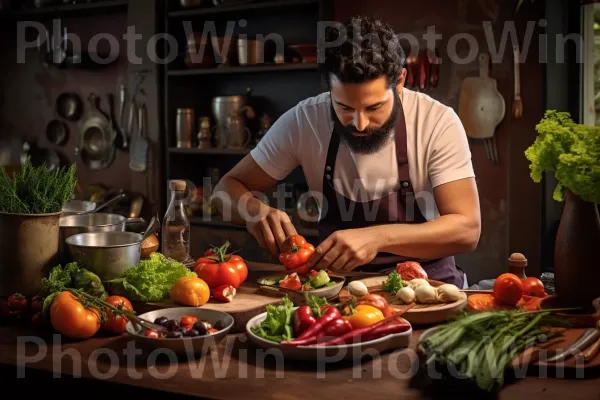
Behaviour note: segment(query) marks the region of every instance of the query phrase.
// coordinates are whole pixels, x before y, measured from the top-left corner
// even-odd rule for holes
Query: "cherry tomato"
[[[545,288],[542,282],[538,278],[534,277],[529,277],[522,280],[523,290],[523,294],[534,297],[538,297],[542,298],[546,296]]]
[[[520,278],[513,274],[506,273],[500,275],[495,281],[493,289],[493,293],[497,304],[509,306],[515,306],[523,295],[523,285]]]
[[[184,327],[189,330],[190,330],[193,325],[198,321],[198,318],[188,315],[186,315],[182,317],[180,322],[180,326]]]
[[[159,338],[160,336],[156,330],[146,330],[144,333],[145,336],[151,338]]]
[[[44,299],[41,295],[37,295],[32,298],[31,303],[31,309],[33,313],[37,313],[42,311],[43,307]]]
[[[11,295],[8,300],[8,308],[12,311],[22,311],[22,312],[26,310],[28,306],[28,302],[26,297],[22,294],[20,293],[16,293],[12,295]]]

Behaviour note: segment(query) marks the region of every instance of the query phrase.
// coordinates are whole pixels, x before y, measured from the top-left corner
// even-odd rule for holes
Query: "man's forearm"
[[[419,224],[389,224],[370,227],[372,235],[380,241],[379,251],[422,259],[432,259],[469,252],[475,249],[479,240],[480,230],[479,224],[462,215],[454,214],[442,216],[434,220]]]
[[[211,197],[211,203],[218,208],[220,214],[227,220],[235,224],[244,225],[248,216],[254,216],[258,214],[262,208],[266,206],[258,198],[254,197],[247,187],[235,178],[229,177],[224,177],[215,188]]]

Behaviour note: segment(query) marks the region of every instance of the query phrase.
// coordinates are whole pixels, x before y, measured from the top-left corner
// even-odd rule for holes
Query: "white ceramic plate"
[[[407,348],[410,344],[412,333],[412,325],[407,331],[390,335],[370,341],[352,344],[327,347],[315,346],[286,346],[260,337],[253,333],[251,329],[260,326],[268,314],[266,312],[256,316],[249,321],[246,327],[246,331],[248,336],[253,343],[259,347],[269,350],[271,355],[280,356],[286,358],[302,360],[323,360],[326,356],[330,362],[355,359],[360,358],[365,355],[374,355],[401,348]]]

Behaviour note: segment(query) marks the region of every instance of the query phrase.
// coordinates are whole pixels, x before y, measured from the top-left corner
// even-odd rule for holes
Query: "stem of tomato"
[[[91,295],[84,291],[75,289],[67,289],[75,295],[79,297],[83,297],[90,303],[91,303],[97,307],[103,306],[111,310],[116,315],[136,315],[135,311],[126,310],[121,307],[116,307],[98,298]]]

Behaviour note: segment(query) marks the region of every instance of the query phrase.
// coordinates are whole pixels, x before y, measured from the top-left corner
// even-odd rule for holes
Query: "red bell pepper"
[[[338,337],[344,335],[353,330],[352,324],[347,320],[341,318],[332,321],[327,324],[324,328],[322,332],[323,332],[323,337]]]
[[[236,288],[230,285],[221,285],[212,291],[212,296],[216,299],[225,302],[231,302],[236,293]]]
[[[315,250],[314,246],[307,242],[305,238],[299,235],[292,235],[287,238],[283,247],[283,251],[279,256],[279,260],[287,270],[292,270],[296,273],[303,274],[308,274],[312,269],[306,265],[305,265],[309,258],[311,257]]]
[[[316,319],[310,306],[305,305],[298,308],[294,314],[293,323],[294,333],[297,338],[299,336],[316,322]]]
[[[320,336],[325,326],[330,322],[341,318],[341,314],[337,308],[333,307],[329,307],[325,313],[325,314],[318,318],[315,323],[294,340],[281,342],[281,344],[294,346],[299,345],[308,345],[316,343]]]

